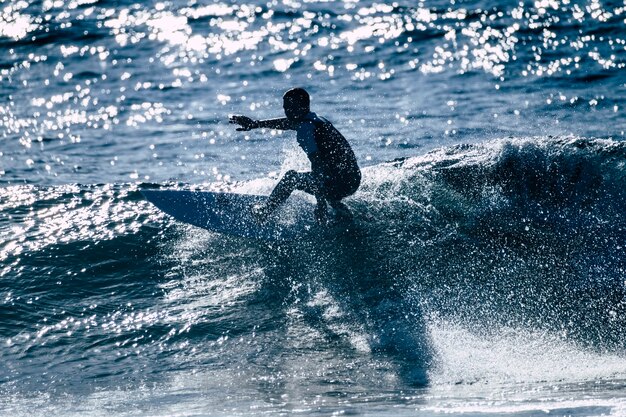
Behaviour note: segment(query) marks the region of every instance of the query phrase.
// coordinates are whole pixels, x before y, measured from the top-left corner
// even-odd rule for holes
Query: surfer
[[[230,117],[230,123],[239,125],[238,131],[247,131],[258,128],[264,128],[280,130],[296,130],[297,142],[307,155],[311,163],[311,172],[297,172],[289,169],[272,192],[266,204],[253,207],[253,212],[260,220],[264,220],[283,203],[285,202],[294,190],[300,190],[315,196],[317,203],[315,211],[315,219],[322,224],[327,223],[327,203],[335,210],[337,218],[348,219],[352,216],[342,199],[355,193],[360,184],[361,173],[354,153],[344,136],[326,119],[318,116],[310,110],[310,97],[306,90],[299,88],[292,88],[283,95],[283,107],[286,118],[255,120],[243,115],[234,115]]]

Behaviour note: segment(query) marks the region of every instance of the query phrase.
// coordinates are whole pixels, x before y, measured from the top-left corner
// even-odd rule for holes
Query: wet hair
[[[288,98],[292,100],[299,105],[303,107],[308,109],[310,106],[310,97],[307,91],[302,88],[293,88],[284,93],[283,100]]]

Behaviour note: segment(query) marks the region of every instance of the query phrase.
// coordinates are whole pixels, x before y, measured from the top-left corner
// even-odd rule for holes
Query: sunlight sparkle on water
[[[28,33],[37,29],[38,25],[32,17],[28,15],[19,13],[19,11],[27,7],[28,3],[25,1],[19,1],[13,4],[10,3],[0,10],[0,37],[5,36],[18,40],[24,38]]]

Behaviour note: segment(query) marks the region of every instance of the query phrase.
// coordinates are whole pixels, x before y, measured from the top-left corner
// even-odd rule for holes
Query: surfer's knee
[[[293,181],[297,178],[298,174],[295,170],[288,170],[285,174],[283,178],[286,181]]]
[[[283,176],[278,185],[278,186],[283,188],[287,187],[291,189],[296,187],[297,179],[297,172],[293,170],[288,170]]]

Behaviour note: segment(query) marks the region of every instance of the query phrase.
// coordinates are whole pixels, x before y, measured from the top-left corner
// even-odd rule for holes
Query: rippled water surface
[[[626,5],[619,2],[423,2],[415,3],[325,2],[214,3],[202,2],[117,2],[79,1],[10,2],[3,5],[0,45],[7,52],[1,56],[3,152],[3,182],[27,181],[48,184],[103,181],[162,180],[206,181],[251,178],[277,170],[281,161],[275,141],[256,143],[270,134],[236,135],[225,123],[228,113],[246,113],[258,118],[280,116],[282,91],[293,85],[308,86],[313,96],[315,110],[332,118],[352,139],[364,165],[410,154],[412,149],[512,135],[528,136],[569,134],[621,138],[624,134],[624,69]]]
[[[340,415],[622,415],[626,413],[625,289],[626,117],[626,3],[622,1],[418,1],[414,2],[328,1],[216,2],[207,1],[9,0],[0,7],[0,415]],[[308,166],[291,133],[266,130],[238,133],[226,120],[235,112],[259,119],[282,116],[282,92],[295,85],[310,90],[313,110],[333,121],[353,145],[364,174],[362,188],[347,201],[357,220],[352,230],[316,230],[303,241],[275,244],[224,237],[177,223],[143,200],[141,188],[208,189],[267,194],[284,170]]]

